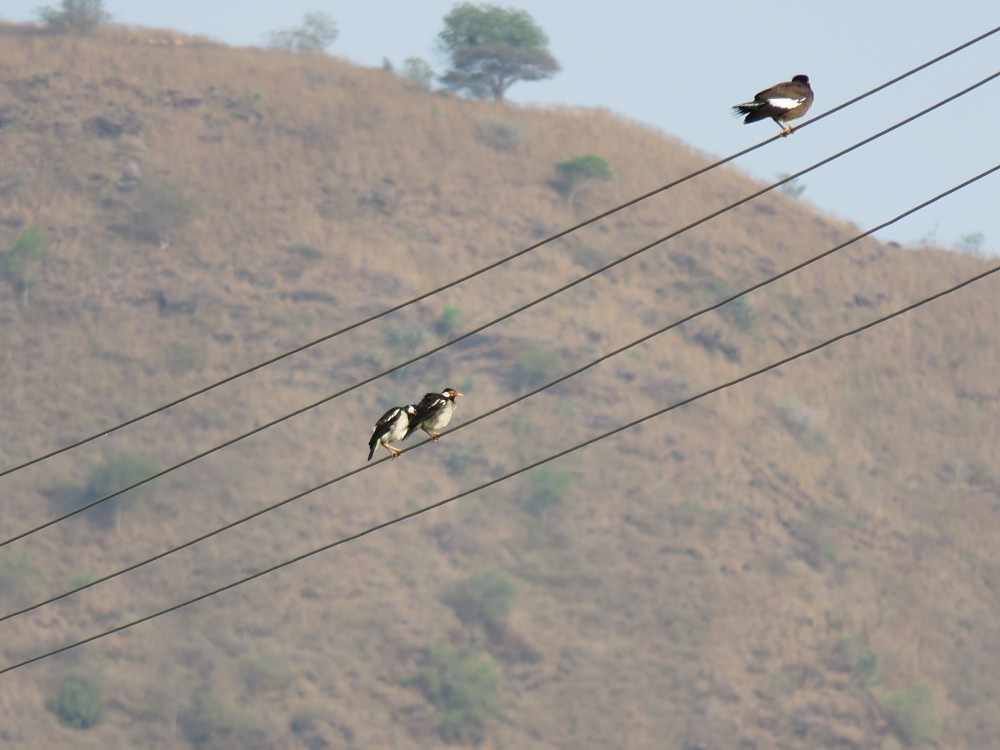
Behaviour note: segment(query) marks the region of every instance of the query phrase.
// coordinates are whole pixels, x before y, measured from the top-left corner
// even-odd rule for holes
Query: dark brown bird
[[[780,83],[756,94],[754,101],[733,106],[736,116],[746,115],[744,125],[768,118],[773,119],[782,129],[781,136],[786,136],[795,131],[788,121],[802,117],[809,109],[813,102],[813,95],[808,76],[799,74],[795,76],[791,81]]]

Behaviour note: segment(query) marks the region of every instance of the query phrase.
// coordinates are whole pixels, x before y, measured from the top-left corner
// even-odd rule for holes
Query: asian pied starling
[[[405,435],[407,437],[418,429],[422,429],[435,441],[440,438],[440,434],[436,431],[448,425],[456,407],[455,399],[463,395],[450,387],[445,389],[440,393],[427,393],[416,407],[416,416],[410,419],[410,423]]]
[[[402,407],[395,407],[387,411],[376,423],[369,444],[370,451],[367,461],[371,460],[379,444],[383,445],[390,453],[393,459],[403,451],[393,447],[391,443],[400,441],[408,435],[408,430],[414,423],[417,413],[417,409],[413,404]]]

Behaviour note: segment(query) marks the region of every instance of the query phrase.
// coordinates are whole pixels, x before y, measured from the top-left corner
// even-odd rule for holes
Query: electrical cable
[[[849,330],[766,366],[682,400],[551,455],[472,488],[418,509],[398,516],[261,570],[225,585],[128,622],[4,667],[0,671],[1,675],[157,618],[224,592],[318,554],[360,539],[374,533],[424,514],[570,454],[643,423],[668,412],[776,369],[849,337],[853,336],[957,291],[1000,270],[998,265],[945,289],[886,315]],[[320,484],[309,492],[325,486]]]
[[[0,542],[0,548],[54,525],[117,496],[134,489],[276,425],[335,399],[389,374],[421,360],[521,313],[626,261],[756,198],[829,163],[902,127],[999,77],[1000,71],[844,149],[745,197],[734,202],[598,268],[503,315],[420,354],[316,401],[277,418],[192,456],[119,490],[84,504],[79,507]]]
[[[790,275],[855,243],[1000,170],[999,164],[953,187],[854,237],[743,290],[649,333],[539,387],[478,415],[443,433],[446,435],[476,423],[586,371],[607,360],[711,311],[721,307]],[[37,609],[138,569],[194,545],[292,502],[318,489],[327,487],[390,459],[386,456],[373,464],[369,463],[300,494],[261,509],[247,516],[228,523],[189,541],[67,591],[0,617],[1,622]],[[405,453],[431,442],[427,440],[403,451]]]
[[[11,467],[0,471],[2,477],[79,447],[164,411],[270,365],[445,291],[505,264],[521,256],[698,176],[737,159],[779,139],[782,135],[775,135],[759,143],[716,161],[679,179],[659,187],[543,239],[517,252],[401,303],[233,374],[117,424]],[[821,120],[885,89],[999,32],[998,26],[943,53],[797,126],[797,130]]]

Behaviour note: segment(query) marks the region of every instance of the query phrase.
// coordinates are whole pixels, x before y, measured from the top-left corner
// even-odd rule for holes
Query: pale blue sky
[[[497,3],[527,10],[550,36],[550,49],[564,69],[550,81],[515,85],[508,98],[523,104],[603,107],[672,135],[713,157],[731,154],[778,132],[770,121],[747,127],[730,116],[730,105],[750,99],[759,90],[800,72],[810,75],[817,98],[811,114],[818,114],[1000,24],[1000,7],[995,0],[905,0],[781,1],[671,3],[636,0],[559,2],[550,0]],[[939,111],[802,179],[805,200],[866,229],[1000,162],[1000,83],[999,79]],[[441,71],[434,41],[454,0],[369,0],[335,4],[318,0],[217,0],[105,0],[116,22],[174,29],[235,45],[263,45],[270,31],[297,26],[308,11],[323,11],[335,19],[341,32],[329,53],[365,66],[380,66],[386,57],[398,67],[408,56],[421,56]],[[999,34],[883,93],[740,160],[735,166],[763,180],[798,170],[996,72],[1000,65]],[[987,249],[1000,254],[1000,176],[994,175],[887,230],[881,237],[912,244],[929,237],[948,248],[975,231],[985,234]],[[0,0],[0,17],[16,21],[36,20],[37,0]]]

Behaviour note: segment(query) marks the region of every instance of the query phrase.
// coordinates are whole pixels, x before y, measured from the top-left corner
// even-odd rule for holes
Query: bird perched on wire
[[[440,433],[435,431],[448,425],[456,407],[455,399],[463,395],[454,389],[449,387],[438,393],[427,393],[416,407],[416,416],[410,419],[410,423],[404,439],[418,429],[422,429],[435,441],[440,438]]]
[[[400,441],[408,435],[408,430],[417,414],[417,409],[413,404],[402,407],[394,407],[386,412],[377,422],[374,428],[369,444],[370,451],[368,457],[369,462],[372,458],[378,445],[383,445],[390,453],[393,459],[403,451],[393,447],[391,443]]]
[[[746,115],[743,124],[748,124],[771,117],[782,129],[781,136],[786,136],[795,131],[788,121],[799,118],[806,114],[813,102],[813,95],[808,76],[799,74],[795,76],[791,81],[780,83],[756,94],[754,101],[733,106],[736,116]]]

